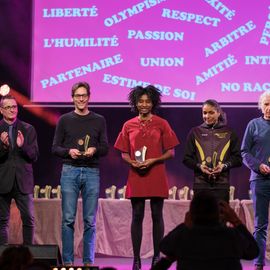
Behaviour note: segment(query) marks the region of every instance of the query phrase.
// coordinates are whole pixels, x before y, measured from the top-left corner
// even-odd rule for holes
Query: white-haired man
[[[268,218],[268,211],[270,199],[270,125],[270,91],[266,91],[259,97],[259,107],[262,112],[262,116],[251,120],[248,124],[243,138],[241,150],[244,164],[251,170],[250,179],[250,185],[252,193],[252,197],[254,210],[254,228],[255,226],[254,236],[258,244],[260,251],[259,255],[255,260],[255,270],[263,270],[265,263],[265,253],[267,236]]]

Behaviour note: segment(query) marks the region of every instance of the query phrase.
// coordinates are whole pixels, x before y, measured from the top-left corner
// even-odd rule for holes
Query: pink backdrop
[[[33,15],[32,98],[34,102],[70,102],[70,86],[79,80],[91,81],[92,91],[92,102],[125,102],[129,89],[136,85],[154,84],[163,92],[163,102],[184,103],[188,102],[197,103],[212,97],[223,102],[256,102],[261,91],[270,90],[269,72],[270,56],[269,52],[270,32],[270,6],[267,0],[236,1],[230,0],[217,1],[209,0],[134,0],[124,1],[100,0],[96,1],[78,0],[62,0],[56,1],[43,0],[34,2]]]

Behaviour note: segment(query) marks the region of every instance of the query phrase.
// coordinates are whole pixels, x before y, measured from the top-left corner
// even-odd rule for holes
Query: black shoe
[[[155,266],[155,265],[159,260],[160,258],[158,254],[157,256],[153,256],[152,261],[151,267]]]
[[[141,270],[141,262],[140,257],[134,257],[132,270]]]
[[[255,265],[255,269],[253,270],[263,270],[263,265]]]

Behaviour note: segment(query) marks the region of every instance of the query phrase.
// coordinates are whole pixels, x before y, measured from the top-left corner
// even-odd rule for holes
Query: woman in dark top
[[[231,168],[241,166],[242,162],[239,140],[235,132],[227,126],[226,116],[217,101],[213,100],[208,100],[203,103],[202,109],[203,123],[196,127],[192,128],[188,135],[187,141],[185,145],[185,150],[183,162],[186,166],[194,171],[194,181],[193,188],[195,194],[203,190],[208,190],[214,193],[218,198],[229,202],[229,173]]]

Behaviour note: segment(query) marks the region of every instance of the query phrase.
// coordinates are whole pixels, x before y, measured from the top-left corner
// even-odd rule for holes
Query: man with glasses
[[[98,203],[100,181],[99,170],[99,158],[106,155],[108,151],[108,145],[106,129],[106,123],[104,117],[89,110],[88,105],[90,97],[90,87],[88,83],[84,82],[78,82],[72,86],[71,93],[75,108],[74,111],[62,115],[56,127],[52,150],[53,153],[62,159],[63,163],[62,172],[60,181],[61,185],[62,205],[62,255],[65,266],[71,266],[74,261],[74,226],[76,215],[77,203],[80,193],[82,197],[83,209],[84,230],[83,237],[83,262],[85,266],[89,266],[94,263],[96,220],[96,214]]]
[[[17,119],[18,109],[17,103],[14,97],[10,95],[2,96],[0,103],[0,111],[3,117],[3,118],[0,122],[0,202],[0,245],[7,244],[8,242],[8,226],[10,214],[10,207],[12,199],[14,199],[19,210],[23,226],[23,244],[29,245],[33,244],[34,230],[33,201],[33,189],[34,181],[33,176],[32,163],[37,160],[39,151],[38,150],[37,137],[35,129],[32,125]]]

